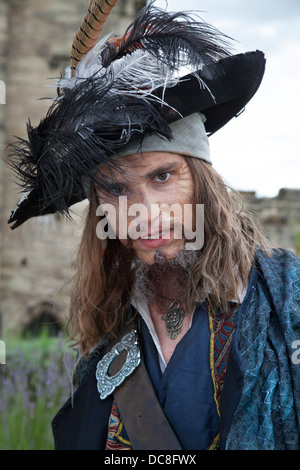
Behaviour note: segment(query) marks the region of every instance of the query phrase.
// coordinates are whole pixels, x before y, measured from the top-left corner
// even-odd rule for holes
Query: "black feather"
[[[63,213],[68,213],[69,202],[75,198],[82,201],[85,197],[82,185],[83,178],[95,182],[101,189],[108,190],[110,182],[108,178],[102,178],[100,173],[95,174],[95,169],[100,165],[110,168],[117,168],[116,162],[110,157],[132,141],[141,140],[143,136],[153,133],[171,138],[171,134],[168,124],[161,116],[158,108],[150,102],[129,96],[110,95],[102,79],[87,79],[74,89],[66,89],[50,108],[46,116],[37,127],[33,128],[29,122],[27,126],[28,140],[20,139],[11,146],[11,165],[19,180],[19,184],[22,192],[28,192],[41,188],[39,207],[41,213],[46,211],[49,206],[54,206],[56,211]]]
[[[144,136],[151,134],[172,138],[168,121],[162,117],[161,104],[151,89],[147,94],[147,81],[142,84],[142,94],[137,94],[137,83],[140,84],[140,76],[133,83],[130,79],[130,70],[133,75],[140,63],[126,63],[121,71],[113,66],[118,61],[140,49],[144,49],[155,59],[153,70],[151,60],[149,65],[152,74],[148,83],[153,83],[153,77],[165,83],[161,71],[163,63],[169,72],[183,65],[192,65],[195,69],[215,62],[228,54],[227,38],[212,27],[203,22],[196,22],[185,13],[168,13],[155,7],[151,4],[142,10],[129,28],[117,48],[110,42],[102,50],[102,63],[99,59],[99,71],[88,78],[81,79],[77,77],[74,86],[63,88],[40,124],[34,129],[29,121],[27,128],[28,140],[20,139],[11,148],[11,166],[18,176],[21,191],[31,193],[26,201],[19,207],[10,219],[19,221],[35,215],[58,211],[69,215],[69,206],[75,202],[85,199],[83,180],[92,181],[104,190],[109,190],[111,181],[94,170],[100,165],[118,169],[117,163],[110,157],[133,141],[141,141]],[[142,80],[148,77],[148,71],[143,71]]]
[[[129,27],[116,46],[115,42],[108,43],[102,52],[102,60],[103,66],[107,67],[114,61],[119,59],[140,49],[146,50],[173,69],[177,69],[182,65],[189,63],[197,69],[202,66],[221,59],[229,55],[231,38],[225,35],[215,28],[204,21],[196,21],[192,16],[185,12],[179,12],[171,13],[153,6],[154,2],[150,2],[150,4],[139,12],[134,21]]]

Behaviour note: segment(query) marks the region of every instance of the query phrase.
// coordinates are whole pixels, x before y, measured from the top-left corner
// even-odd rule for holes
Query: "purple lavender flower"
[[[42,348],[39,342],[34,340],[20,341],[20,347],[10,351],[9,344],[7,350],[6,364],[0,366],[0,450],[25,450],[29,449],[44,450],[53,448],[53,440],[51,428],[51,420],[63,403],[70,395],[71,384],[69,375],[72,368],[72,354],[65,354],[66,345],[61,337],[56,339],[50,338]],[[68,370],[64,366],[68,364]]]

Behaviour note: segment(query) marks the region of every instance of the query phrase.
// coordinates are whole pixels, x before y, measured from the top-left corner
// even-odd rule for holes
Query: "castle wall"
[[[300,189],[292,189],[282,188],[276,197],[257,198],[254,193],[242,193],[246,203],[246,207],[250,210],[254,217],[260,224],[264,230],[267,236],[274,246],[288,249],[300,256]]]
[[[51,101],[39,99],[45,97],[55,98],[56,92],[55,81],[68,65],[73,38],[86,13],[89,0],[10,0],[0,2],[0,80],[4,80],[6,85],[6,105],[0,105],[0,149],[1,153],[0,176],[1,205],[0,234],[0,297],[1,301],[0,308],[3,330],[20,331],[36,317],[62,319],[66,316],[68,301],[68,288],[61,290],[73,273],[74,255],[81,230],[84,202],[74,207],[76,224],[71,224],[60,216],[46,216],[30,221],[12,232],[7,223],[8,218],[21,196],[17,193],[14,175],[4,162],[7,155],[6,146],[15,140],[14,136],[26,137],[26,124],[29,116],[33,126],[37,125],[49,107]],[[146,3],[142,0],[122,0],[114,9],[104,30],[103,35],[110,31],[117,33],[123,33],[138,11]]]

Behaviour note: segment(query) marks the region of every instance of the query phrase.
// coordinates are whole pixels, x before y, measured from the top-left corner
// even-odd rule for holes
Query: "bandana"
[[[159,135],[153,135],[145,137],[142,142],[130,145],[116,155],[113,158],[123,157],[132,154],[150,152],[168,152],[198,158],[212,164],[210,156],[209,142],[204,125],[206,118],[202,113],[195,113],[171,124],[170,126],[173,138],[171,140]]]

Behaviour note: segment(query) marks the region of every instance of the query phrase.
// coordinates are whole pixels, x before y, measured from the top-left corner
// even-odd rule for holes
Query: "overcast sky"
[[[300,98],[300,0],[169,0],[167,9],[171,11],[186,10],[199,10],[201,18],[236,40],[234,53],[244,52],[259,49],[265,52],[267,60],[266,72],[261,87],[246,108],[244,113],[232,121],[210,138],[211,154],[214,166],[230,185],[239,190],[255,190],[258,196],[276,196],[281,187],[300,189],[300,120],[299,116]],[[166,0],[156,0],[156,5],[166,9]]]

